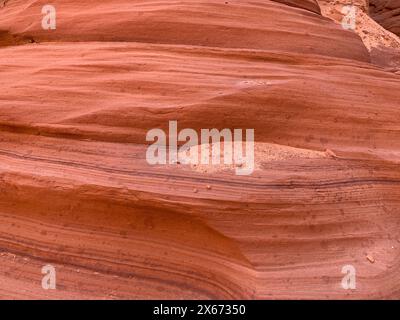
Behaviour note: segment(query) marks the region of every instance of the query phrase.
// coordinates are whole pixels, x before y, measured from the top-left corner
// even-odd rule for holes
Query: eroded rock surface
[[[358,34],[323,16],[314,1],[219,1],[215,0],[153,1],[112,0],[100,1],[56,0],[57,30],[42,30],[41,25],[43,1],[9,0],[0,11],[0,29],[7,37],[0,37],[0,134],[0,297],[5,298],[115,299],[143,298],[245,298],[313,298],[400,298],[400,130],[400,76],[372,63],[370,53]],[[179,128],[255,129],[256,169],[252,175],[238,177],[232,168],[196,168],[184,164],[151,166],[146,160],[146,133],[153,128],[167,129],[170,120],[178,121]],[[43,290],[41,268],[48,263],[57,269],[57,290]],[[342,267],[353,265],[359,277],[355,291],[342,288]],[[32,43],[14,43],[9,38],[32,39]]]
[[[386,29],[400,36],[400,0],[370,0],[370,8],[371,16]]]

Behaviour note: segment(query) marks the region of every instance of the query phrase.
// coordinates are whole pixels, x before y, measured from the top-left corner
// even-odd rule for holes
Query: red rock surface
[[[399,298],[400,200],[400,80],[399,76],[371,64],[369,53],[358,36],[320,14],[317,5],[312,1],[157,1],[90,1],[64,0],[52,1],[57,9],[57,30],[41,30],[41,8],[46,2],[10,0],[0,11],[0,189],[0,282],[0,298],[112,299],[181,298],[291,298]],[[236,176],[232,170],[197,170],[185,165],[150,166],[146,161],[146,132],[153,128],[167,128],[169,120],[177,120],[179,128],[255,128],[257,170],[251,176]],[[57,269],[57,290],[43,290],[41,269],[47,263]],[[357,290],[342,289],[342,267],[351,264],[357,269]]]
[[[372,17],[385,28],[394,33],[400,36],[400,0],[370,0],[370,12]]]

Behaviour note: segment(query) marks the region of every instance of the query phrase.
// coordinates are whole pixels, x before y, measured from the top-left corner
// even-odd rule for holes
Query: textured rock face
[[[396,34],[400,36],[400,0],[370,0],[370,8],[371,16],[380,24],[385,28]]]
[[[400,72],[400,38],[396,35],[383,27],[385,24],[379,25],[369,14],[370,9],[368,1],[331,0],[330,0],[319,0],[322,14],[341,24],[345,23],[354,16],[354,25],[349,25],[360,37],[370,53],[371,61],[374,64],[384,68],[389,71],[396,72]]]
[[[370,63],[370,54],[357,34],[322,16],[314,1],[130,1],[53,1],[57,10],[57,30],[41,29],[43,1],[10,0],[0,11],[0,113],[0,248],[1,298],[246,298],[400,298],[399,264],[400,242],[400,140],[399,125],[400,77]],[[179,128],[255,129],[256,169],[252,175],[239,176],[230,168],[198,168],[184,164],[151,166],[146,160],[146,133],[155,127],[166,130],[171,120],[177,120]],[[57,270],[57,290],[43,290],[41,268],[46,264],[52,264]],[[342,288],[342,267],[353,265],[359,277],[355,291]]]
[[[86,2],[77,4],[76,0],[64,0],[52,1],[58,9],[59,25],[56,32],[52,33],[41,28],[41,9],[45,2],[32,0],[29,6],[24,5],[25,0],[9,2],[2,12],[3,17],[0,23],[0,30],[8,30],[12,33],[33,38],[37,41],[96,41],[156,43],[160,44],[206,46],[218,48],[271,50],[298,53],[308,53],[355,59],[363,61],[368,61],[365,49],[353,33],[343,31],[337,26],[315,14],[316,4],[310,1],[299,1],[297,6],[307,8],[312,5],[311,10],[300,10],[277,2],[253,1],[235,1],[231,3],[218,0],[193,1],[189,0],[179,1],[172,4],[168,1],[162,1],[153,7],[147,0],[116,2],[112,0]],[[319,45],[325,41],[325,46]]]
[[[322,14],[341,24],[351,18],[351,10],[345,8],[354,8],[354,31],[358,34],[369,51],[379,51],[385,55],[385,51],[395,51],[400,50],[400,39],[394,34],[380,25],[372,19],[369,13],[370,9],[368,1],[330,0],[320,0],[319,3],[321,7]],[[373,55],[372,57],[373,62],[375,62]],[[346,13],[348,16],[346,19]],[[385,64],[389,64],[386,61]]]

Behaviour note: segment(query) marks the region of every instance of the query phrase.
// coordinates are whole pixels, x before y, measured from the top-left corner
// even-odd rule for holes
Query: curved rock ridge
[[[42,135],[127,143],[146,143],[146,132],[150,129],[159,127],[167,131],[169,120],[177,120],[181,128],[192,128],[198,130],[202,128],[254,128],[257,132],[256,141],[269,142],[321,149],[335,143],[342,146],[361,146],[371,149],[398,146],[397,132],[386,129],[381,125],[396,126],[400,111],[397,107],[398,77],[384,72],[368,64],[357,64],[352,61],[274,53],[234,50],[185,48],[173,46],[118,43],[78,43],[73,46],[66,44],[35,44],[4,49],[0,61],[3,66],[0,84],[2,88],[2,113],[0,117],[0,128]],[[380,113],[375,111],[375,101],[379,101]],[[375,77],[374,83],[368,82],[369,77]],[[354,121],[364,125],[354,126]],[[315,120],[321,125],[315,126]]]
[[[321,11],[317,1],[315,0],[273,0],[271,1],[282,3],[286,5],[295,7],[308,10],[309,11],[319,14],[321,13]]]
[[[43,0],[30,0],[29,5],[23,0],[12,0],[1,12],[0,30],[8,30],[12,33],[32,37],[37,41],[115,41],[204,46],[226,48],[251,49],[316,54],[353,59],[363,61],[369,61],[368,55],[362,44],[353,33],[344,30],[317,14],[291,7],[267,0],[257,1],[241,0],[237,1],[205,0],[201,1],[187,0],[150,2],[146,0],[138,0],[133,2],[129,0],[115,2],[115,0],[81,2],[74,0],[57,0],[52,2],[59,12],[58,17],[59,25],[55,33],[43,30],[41,24],[42,18],[41,9],[47,2]],[[312,5],[315,10],[315,2],[298,1],[300,7]]]
[[[0,12],[0,88],[0,298],[18,299],[400,299],[400,108],[400,75],[370,63],[370,54],[357,34],[322,16],[313,1],[153,1],[95,0],[82,2],[75,0],[53,1],[57,9],[57,30],[45,31],[40,26],[42,1],[9,0]],[[251,175],[235,175],[237,165],[201,166],[182,164],[152,165],[145,159],[149,143],[145,134],[156,127],[167,132],[169,121],[177,121],[179,129],[255,129],[255,170]],[[52,265],[58,274],[56,290],[43,290],[42,267]],[[356,269],[357,286],[350,291],[342,286],[345,266]]]

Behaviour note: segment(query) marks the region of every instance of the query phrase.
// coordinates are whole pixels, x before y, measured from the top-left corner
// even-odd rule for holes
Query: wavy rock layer
[[[368,60],[363,47],[352,33],[343,31],[329,21],[310,11],[295,9],[276,2],[254,1],[236,1],[231,3],[218,0],[195,1],[191,0],[150,2],[146,0],[128,1],[92,1],[81,3],[75,0],[60,0],[52,2],[59,12],[58,17],[59,24],[55,33],[42,29],[41,24],[42,19],[41,10],[46,1],[31,1],[27,6],[25,0],[10,1],[3,10],[0,30],[4,29],[16,34],[32,37],[37,41],[114,41],[183,45],[208,46],[226,48],[272,50],[319,54],[330,56],[356,59],[364,61]],[[303,0],[297,6],[308,8],[312,4],[315,12],[316,3]]]
[[[58,30],[45,31],[40,28],[42,1],[15,1],[0,9],[0,28],[5,35],[0,52],[0,231],[0,294],[2,298],[122,299],[137,298],[293,298],[400,298],[400,230],[400,158],[399,107],[400,77],[370,64],[370,55],[356,34],[321,16],[315,2],[226,1],[54,1],[58,14]],[[166,129],[170,120],[177,120],[179,128],[255,128],[257,169],[251,176],[236,176],[232,169],[201,170],[185,165],[150,166],[146,161],[146,133],[153,128]],[[55,266],[57,273],[57,290],[42,290],[40,269],[47,264]],[[342,267],[351,264],[357,269],[357,289],[348,291],[341,287]]]
[[[400,36],[400,0],[370,0],[370,8],[371,16],[380,24],[386,29]]]

